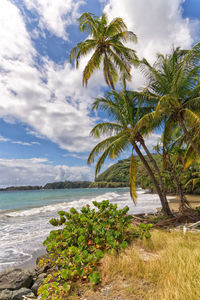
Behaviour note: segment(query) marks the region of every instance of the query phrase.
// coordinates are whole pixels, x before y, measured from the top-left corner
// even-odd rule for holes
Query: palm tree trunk
[[[107,67],[108,77],[110,84],[110,85],[112,89],[112,90],[116,90],[115,89],[111,75],[108,63],[108,59],[106,51],[104,52],[105,58],[105,62]]]
[[[184,131],[186,137],[188,141],[191,145],[192,147],[200,157],[200,151],[197,147],[193,141],[193,140],[190,134],[185,126],[184,122],[183,121],[182,117],[180,117],[178,118],[179,122],[180,125],[183,130],[183,133]]]
[[[150,160],[154,167],[154,168],[158,175],[160,185],[163,196],[165,199],[166,205],[168,205],[167,198],[166,199],[166,194],[160,171],[156,162],[152,155],[148,149],[146,145],[142,136],[140,134],[139,136],[139,141],[143,148]]]
[[[132,144],[134,148],[140,159],[144,165],[155,187],[160,199],[162,206],[163,211],[169,216],[172,216],[172,214],[167,201],[167,203],[166,203],[159,185],[155,177],[153,172],[148,163],[141,152],[137,145],[135,141],[133,141]]]
[[[176,174],[176,173],[173,163],[172,164],[169,154],[168,156],[168,160],[170,167],[172,171],[172,177],[174,178],[175,182],[178,195],[179,195],[180,205],[179,209],[182,210],[185,208],[191,208],[190,204],[186,198],[185,196],[182,188],[178,178]]]

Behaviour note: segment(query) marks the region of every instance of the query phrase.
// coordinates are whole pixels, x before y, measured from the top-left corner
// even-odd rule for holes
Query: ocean
[[[33,260],[37,254],[45,251],[42,243],[52,229],[56,229],[48,221],[53,217],[57,217],[57,211],[62,210],[68,210],[72,207],[78,209],[87,204],[92,205],[92,201],[96,201],[109,200],[113,203],[117,203],[119,209],[127,205],[130,207],[129,213],[133,214],[155,212],[156,208],[160,207],[160,202],[157,194],[149,194],[142,190],[138,190],[138,199],[135,206],[130,197],[128,188],[122,188],[114,189],[110,188],[108,189],[75,189],[53,190],[21,191],[0,192],[0,271],[12,267],[17,267],[23,264],[27,264]]]

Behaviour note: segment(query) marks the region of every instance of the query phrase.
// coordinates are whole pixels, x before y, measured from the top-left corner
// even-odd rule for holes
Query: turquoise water
[[[110,189],[77,189],[55,190],[22,191],[0,192],[0,271],[9,267],[18,267],[23,263],[27,264],[33,261],[33,257],[40,252],[45,250],[41,244],[53,228],[48,221],[53,217],[57,217],[58,210],[68,210],[72,207],[79,209],[87,204],[92,205],[92,201],[97,201],[108,200],[113,203],[118,203],[118,208],[122,208],[127,205],[130,207],[129,213],[133,214],[153,212],[161,205],[157,195],[144,193],[142,190],[138,191],[138,198],[136,206],[131,199],[128,188]]]
[[[0,192],[0,210],[16,210],[32,208],[42,206],[53,204],[60,203],[64,201],[70,202],[75,200],[93,198],[94,196],[98,196],[106,193],[107,192],[115,192],[117,189],[63,189],[57,190],[47,190],[25,191],[16,191]],[[128,189],[121,188],[123,189],[118,189],[118,193],[122,193]]]

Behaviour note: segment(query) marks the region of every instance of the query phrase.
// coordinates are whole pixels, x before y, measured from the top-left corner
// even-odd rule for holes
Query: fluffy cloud
[[[47,159],[41,158],[34,158],[30,159],[14,159],[8,160],[4,159],[0,159],[0,180],[1,184],[0,187],[12,186],[29,185],[43,185],[49,182],[62,181],[67,180],[71,181],[80,180],[93,180],[93,175],[91,170],[92,169],[86,166],[84,167],[70,167],[66,165],[59,165],[55,166],[48,164]]]
[[[96,75],[91,81],[88,89],[82,87],[82,73],[84,61],[82,63],[79,70],[74,69],[69,62],[62,66],[57,65],[48,59],[44,59],[42,68],[36,64],[36,53],[26,29],[23,19],[17,7],[6,0],[2,0],[2,4],[4,9],[0,11],[0,22],[2,25],[0,33],[1,44],[0,55],[0,116],[6,120],[10,116],[27,124],[32,127],[36,135],[46,137],[56,143],[62,148],[71,151],[79,152],[90,150],[94,141],[89,137],[89,133],[94,124],[95,120],[89,116],[88,106],[96,95],[100,92],[100,84],[102,77],[98,71]]]
[[[25,3],[28,9],[36,11],[39,15],[40,19],[39,25],[41,29],[47,29],[56,35],[64,39],[68,38],[66,27],[76,22],[79,15],[79,9],[80,5],[84,4],[84,1],[80,0],[53,0],[55,1],[49,0],[24,0]]]
[[[108,15],[110,19],[118,16],[122,17],[127,25],[129,30],[131,30],[137,35],[138,39],[137,45],[131,45],[137,52],[140,58],[144,57],[151,62],[154,62],[156,53],[166,53],[170,51],[173,46],[175,47],[179,46],[183,48],[190,48],[197,37],[197,31],[199,28],[199,21],[191,21],[187,18],[182,18],[181,4],[185,1],[183,0],[127,0],[122,1],[118,0],[108,0],[104,10]],[[144,78],[138,70],[133,70],[133,82],[131,83],[131,87],[138,88],[144,83]]]
[[[175,46],[179,46],[186,48],[190,47],[194,41],[192,34],[195,28],[197,29],[198,22],[190,22],[188,18],[183,19],[181,12],[181,5],[185,0],[167,0],[169,1],[161,0],[124,0],[123,3],[119,0],[110,0],[105,7],[105,12],[107,12],[110,18],[118,16],[122,17],[125,21],[129,29],[134,31],[138,37],[138,45],[135,47],[141,57],[145,57],[150,60],[154,60],[155,53],[160,52],[165,53],[169,51],[173,45]]]
[[[159,143],[161,138],[161,134],[154,133],[149,136],[150,137],[145,138],[145,143],[147,147],[150,151],[152,151],[154,146],[155,146]]]

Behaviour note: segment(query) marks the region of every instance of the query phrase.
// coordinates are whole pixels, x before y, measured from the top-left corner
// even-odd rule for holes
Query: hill
[[[130,159],[123,159],[125,160],[120,160],[98,176],[96,178],[94,183],[89,186],[91,187],[112,187],[129,186],[129,173]],[[200,194],[200,185],[196,184],[193,188],[192,182],[186,186],[186,184],[197,172],[200,176],[200,164],[195,164],[185,170],[180,164],[176,170],[176,174],[178,177],[185,193],[192,194]],[[154,187],[145,168],[137,156],[135,158],[137,167],[136,170],[136,178],[137,186],[154,192]],[[176,193],[176,188],[172,174],[171,169],[163,169],[161,156],[155,153],[153,156],[157,163],[162,175],[166,190],[169,193]],[[146,159],[149,163],[149,159],[145,156]]]

